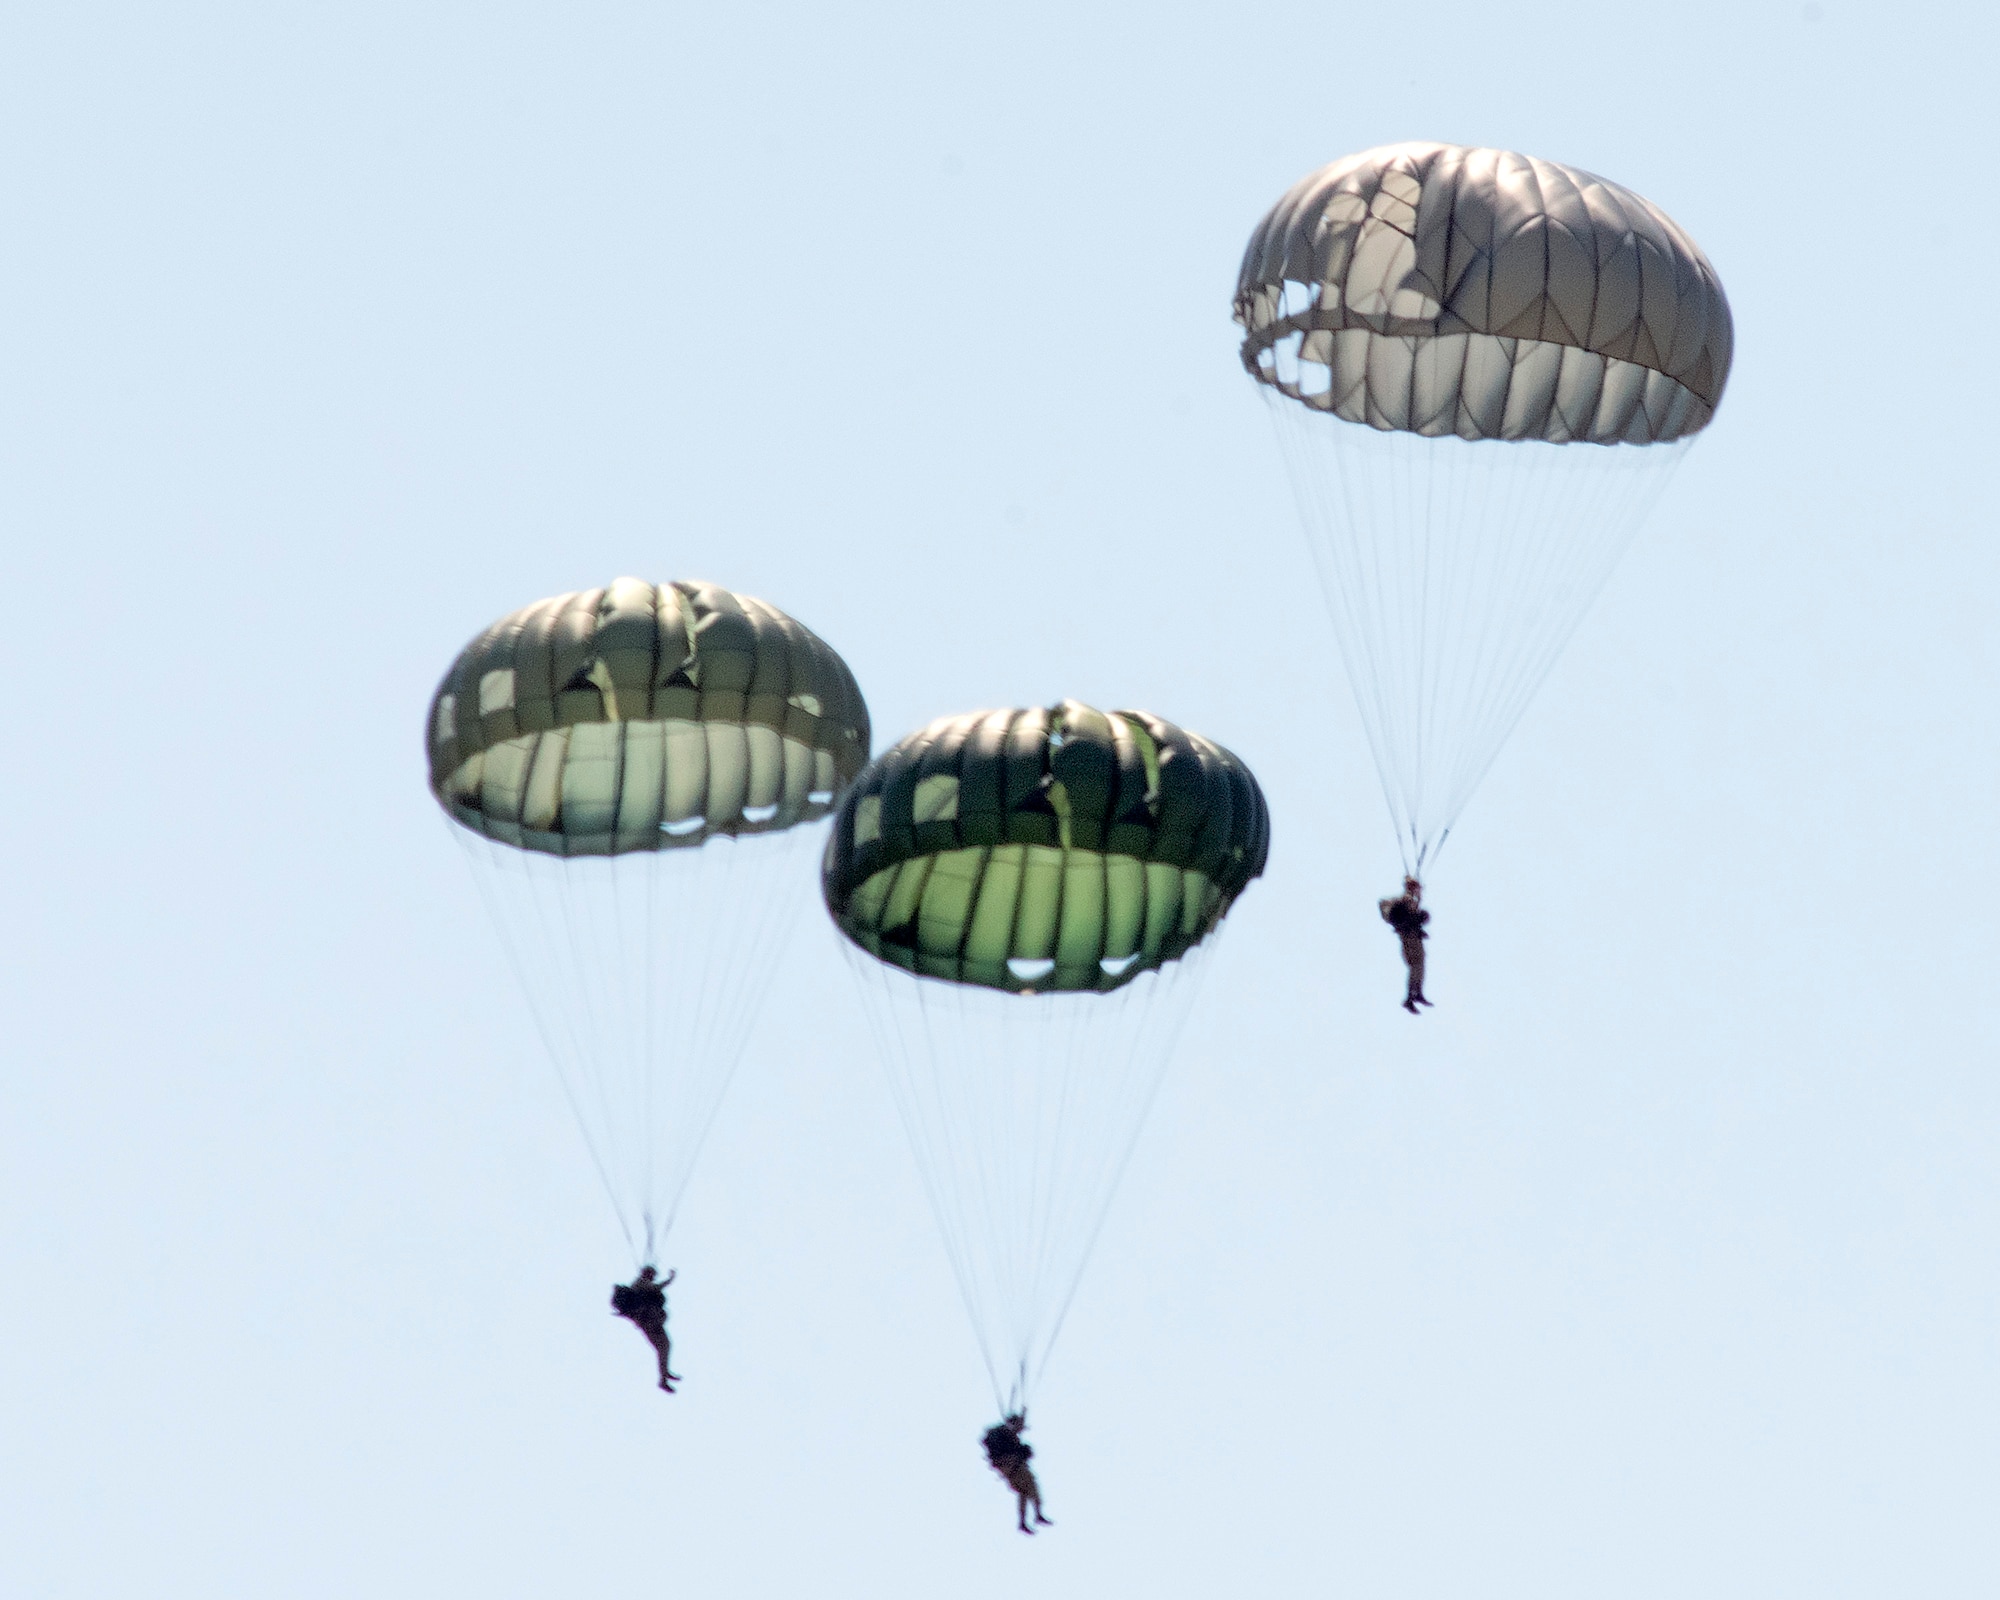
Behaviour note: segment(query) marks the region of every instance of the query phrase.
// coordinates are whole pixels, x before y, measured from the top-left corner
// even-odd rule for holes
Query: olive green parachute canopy
[[[808,629],[766,603],[708,584],[618,578],[610,586],[541,600],[496,622],[462,651],[433,697],[427,728],[431,791],[453,819],[504,844],[555,856],[612,855],[698,845],[711,836],[777,831],[826,814],[866,760],[871,732],[865,704],[844,661]]]
[[[432,697],[426,726],[430,789],[448,816],[529,1006],[637,1264],[654,1262],[768,987],[783,970],[782,951],[819,838],[810,823],[827,817],[868,757],[869,717],[850,671],[822,640],[768,604],[709,584],[618,579],[606,587],[546,599],[501,619],[462,650]]]
[[[1270,818],[1262,792],[1248,768],[1226,749],[1142,711],[1104,713],[1067,699],[1051,709],[985,711],[941,719],[898,743],[866,768],[841,805],[823,863],[822,884],[828,909],[845,936],[878,959],[925,976],[1013,991],[1110,991],[1177,958],[1211,931],[1267,860]]]
[[[1247,245],[1234,301],[1245,365],[1257,380],[1309,407],[1379,429],[1465,438],[1647,444],[1688,436],[1705,427],[1719,403],[1732,362],[1732,319],[1718,276],[1692,240],[1664,213],[1626,188],[1575,168],[1505,151],[1414,141],[1381,147],[1339,160],[1299,182],[1268,214]]]
[[[1028,1407],[1206,965],[1197,951],[1268,857],[1269,814],[1255,778],[1229,751],[1143,711],[1100,712],[1068,699],[1050,708],[984,711],[937,720],[867,766],[837,812],[821,867],[824,900],[842,934],[908,1136],[1003,1412]]]

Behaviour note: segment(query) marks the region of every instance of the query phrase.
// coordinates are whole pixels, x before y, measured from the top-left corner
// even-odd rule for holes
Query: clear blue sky
[[[845,1596],[1958,1597],[2000,1592],[1996,1021],[1993,435],[1996,25],[1980,8],[1805,5],[1383,7],[113,4],[16,6],[0,27],[0,566],[6,585],[0,1087],[0,1592],[25,1597]],[[648,1388],[645,1350],[603,1305],[624,1250],[421,769],[425,698],[463,639],[517,604],[621,574],[703,577],[771,599],[835,642],[868,690],[881,744],[940,712],[1058,697],[1147,706],[1228,743],[1262,775],[1276,820],[1270,874],[1242,901],[1057,1350],[1035,1417],[1054,1532],[1030,1543],[977,1454],[986,1383],[844,966],[802,883],[799,936],[676,1226],[678,1398]],[[1398,863],[1262,406],[1236,363],[1228,302],[1243,237],[1285,185],[1335,155],[1403,137],[1514,147],[1605,173],[1657,201],[1704,245],[1734,301],[1739,358],[1725,404],[1462,821],[1434,883],[1433,1014],[1411,1024],[1374,904]]]

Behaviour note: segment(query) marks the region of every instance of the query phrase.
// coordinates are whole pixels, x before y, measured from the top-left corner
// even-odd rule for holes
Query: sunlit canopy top
[[[1506,151],[1413,141],[1380,147],[1334,162],[1295,185],[1255,229],[1244,256],[1235,299],[1245,365],[1259,381],[1313,408],[1380,429],[1468,438],[1644,444],[1687,436],[1705,427],[1720,400],[1732,360],[1732,321],[1720,281],[1702,252],[1666,214],[1625,188],[1575,168]]]

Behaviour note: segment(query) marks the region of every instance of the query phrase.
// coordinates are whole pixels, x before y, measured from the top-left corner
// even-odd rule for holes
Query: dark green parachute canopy
[[[1267,860],[1270,821],[1264,797],[1249,769],[1226,749],[1142,711],[1104,713],[1067,699],[1055,707],[980,712],[942,719],[903,740],[867,766],[841,805],[823,862],[823,891],[829,911],[846,937],[881,960],[921,975],[1018,992],[1110,991],[1178,957],[1208,934]]]
[[[558,856],[610,855],[698,845],[710,836],[777,831],[827,813],[866,760],[871,735],[866,705],[844,661],[813,633],[772,606],[710,584],[618,578],[610,586],[544,599],[496,622],[461,652],[433,697],[427,728],[430,786],[445,812],[467,827],[518,848]]]

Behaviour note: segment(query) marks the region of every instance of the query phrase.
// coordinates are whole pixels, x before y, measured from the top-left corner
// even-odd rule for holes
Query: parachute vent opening
[[[834,797],[833,791],[829,789],[816,789],[808,792],[806,796],[808,803],[817,806],[828,806],[832,804]]]
[[[1099,964],[1101,971],[1108,976],[1119,977],[1129,970],[1140,958],[1140,953],[1136,951],[1123,957],[1104,957],[1100,959]]]
[[[1047,977],[1054,971],[1055,963],[1051,958],[1010,957],[1006,963],[1009,973],[1022,983],[1035,983]]]
[[[706,817],[699,813],[689,817],[673,821],[662,821],[659,826],[660,831],[674,837],[684,837],[697,831],[705,825]]]
[[[774,802],[767,805],[746,805],[741,808],[741,815],[744,821],[755,824],[771,820],[778,813],[779,805]]]

